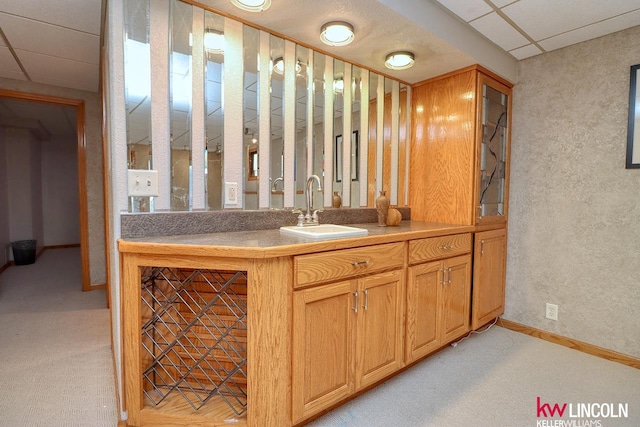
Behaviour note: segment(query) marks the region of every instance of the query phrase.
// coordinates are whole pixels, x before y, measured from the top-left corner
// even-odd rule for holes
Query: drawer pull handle
[[[451,250],[453,247],[450,245],[443,245],[445,246],[440,246],[440,249],[445,250]]]
[[[363,307],[365,311],[368,310],[368,291],[366,288],[364,291],[365,299]]]
[[[368,260],[364,260],[360,261],[355,261],[350,263],[355,267],[360,266],[367,265],[371,262]]]
[[[451,275],[452,269],[450,268],[448,268],[448,284],[451,284],[452,280],[451,279]]]

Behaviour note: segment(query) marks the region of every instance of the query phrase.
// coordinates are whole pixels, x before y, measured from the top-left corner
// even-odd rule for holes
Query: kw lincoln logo
[[[543,403],[540,396],[538,396],[536,405],[537,427],[605,427],[603,423],[603,419],[607,419],[628,418],[628,403],[552,403]]]

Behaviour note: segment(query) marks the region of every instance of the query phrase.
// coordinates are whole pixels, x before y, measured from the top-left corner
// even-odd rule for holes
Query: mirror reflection
[[[193,17],[192,16],[192,7],[177,0],[172,0],[171,5],[171,14],[170,91],[169,101],[170,109],[171,182],[171,210],[178,211],[189,210],[191,205],[191,119],[192,97],[192,57],[191,38]]]
[[[283,209],[286,189],[288,202],[297,207],[305,206],[304,192],[307,176],[332,177],[326,184],[323,193],[313,191],[313,206],[332,206],[334,191],[342,198],[340,205],[344,207],[372,206],[380,189],[396,194],[398,204],[406,205],[408,134],[407,124],[410,88],[403,84],[257,29],[178,0],[171,0],[166,18],[167,28],[149,28],[149,0],[125,0],[125,78],[127,121],[127,166],[131,169],[154,169],[150,124],[161,119],[162,113],[158,108],[151,112],[151,87],[158,84],[169,88],[168,99],[154,101],[160,105],[169,105],[169,141],[156,141],[159,156],[170,156],[170,171],[158,171],[170,178],[170,210],[189,210],[193,208],[194,188],[199,197],[204,190],[204,208],[223,209],[224,158],[225,154],[224,97],[225,77],[232,86],[242,84],[242,134],[242,152],[234,142],[226,162],[241,169],[239,188],[242,192],[243,209]],[[232,34],[242,31],[242,74],[224,76],[225,25]],[[168,67],[164,80],[159,72],[151,79],[151,66],[157,59],[151,58],[149,41],[153,30],[168,34]],[[130,198],[130,212],[154,211],[153,198]],[[284,114],[288,114],[287,123],[295,125],[287,150],[292,149],[293,157],[284,164]],[[296,107],[284,112],[285,78],[295,94],[286,93]],[[193,103],[204,104],[204,117],[193,118]],[[269,82],[268,88],[260,84],[260,57],[264,58],[263,83]],[[204,186],[194,186],[194,173],[204,180]],[[193,160],[201,161],[204,150],[204,165],[194,169]],[[198,132],[204,126],[205,138],[192,139]],[[284,183],[284,170],[291,174],[292,182]],[[226,132],[240,134],[239,126]],[[264,114],[259,115],[261,99],[264,104]],[[260,157],[264,157],[263,162],[264,171],[259,170]],[[198,83],[204,80],[204,97]],[[266,57],[270,58],[270,66],[266,70]],[[194,36],[199,51],[194,52]],[[204,67],[198,59],[202,53]]]
[[[127,169],[151,169],[152,151],[150,134],[151,128],[151,99],[149,25],[149,0],[125,2],[126,29],[124,55],[125,67],[125,90],[127,157]],[[150,212],[150,197],[129,197],[129,212]]]
[[[205,179],[206,205],[208,209],[215,210],[222,208],[223,153],[224,139],[222,94],[224,51],[224,17],[207,11],[205,15],[205,35],[204,39],[205,53],[205,126],[206,139],[205,150]]]
[[[243,86],[244,90],[243,111],[243,123],[244,127],[243,140],[243,151],[247,160],[244,164],[245,169],[244,196],[244,208],[252,210],[258,209],[258,179],[259,171],[252,170],[251,161],[254,155],[256,162],[252,164],[257,168],[258,134],[258,86],[259,88],[258,60],[259,40],[260,34],[259,30],[245,25],[243,29],[243,43],[244,79]],[[256,172],[255,176],[251,175]]]
[[[270,56],[272,62],[270,100],[271,104],[270,125],[271,130],[270,153],[270,164],[271,200],[270,207],[273,209],[282,209],[284,206],[284,138],[283,107],[284,85],[284,75],[286,71],[284,65],[284,40],[271,34],[270,39]]]

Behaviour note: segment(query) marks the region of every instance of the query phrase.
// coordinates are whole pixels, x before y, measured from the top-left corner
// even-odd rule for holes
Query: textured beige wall
[[[106,283],[104,220],[104,207],[102,137],[100,102],[100,95],[96,93],[9,79],[0,78],[0,88],[9,90],[75,99],[81,99],[85,101],[86,155],[87,197],[88,206],[90,271],[91,284],[97,285]]]
[[[627,30],[521,61],[513,99],[512,159],[507,272],[507,296],[505,318],[640,358],[640,188],[640,170],[625,170],[630,65],[640,63],[640,26]],[[559,320],[555,322],[544,318],[546,301],[559,305]]]

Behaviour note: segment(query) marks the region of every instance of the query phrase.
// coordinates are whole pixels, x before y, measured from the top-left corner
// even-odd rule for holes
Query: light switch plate
[[[133,197],[150,197],[148,196],[156,197],[159,195],[158,182],[158,171],[152,170],[138,170],[128,169],[128,196]]]
[[[225,204],[230,205],[238,205],[238,186],[237,182],[225,182]]]

